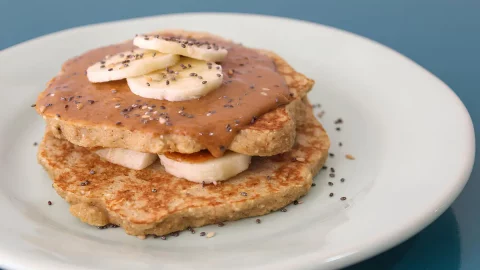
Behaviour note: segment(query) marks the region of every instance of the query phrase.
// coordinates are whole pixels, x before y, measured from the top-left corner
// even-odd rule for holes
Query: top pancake
[[[66,139],[75,144],[86,147],[107,147],[126,148],[138,151],[156,153],[170,152],[193,153],[207,148],[212,152],[212,146],[217,144],[233,151],[249,155],[267,156],[289,151],[294,143],[295,135],[296,111],[300,100],[313,86],[312,80],[297,72],[278,56],[270,52],[247,49],[210,34],[170,30],[158,33],[162,35],[172,35],[190,38],[214,40],[232,46],[232,53],[236,50],[246,50],[258,63],[271,61],[276,74],[282,78],[281,83],[266,88],[272,90],[265,100],[270,103],[270,107],[258,106],[255,102],[260,97],[259,92],[266,87],[259,83],[256,89],[251,90],[245,97],[228,96],[234,100],[234,106],[243,102],[245,106],[233,109],[224,116],[221,112],[214,117],[206,119],[204,113],[196,113],[201,109],[207,111],[214,107],[218,100],[227,95],[225,87],[217,89],[205,97],[185,103],[158,101],[139,97],[130,92],[124,80],[109,84],[96,85],[92,88],[100,90],[88,92],[92,87],[91,83],[73,84],[73,89],[68,89],[68,81],[76,79],[72,76],[85,76],[81,74],[72,75],[68,67],[77,61],[82,63],[82,56],[73,59],[65,64],[60,75],[51,80],[50,86],[39,96],[37,103],[37,111],[44,116],[49,128],[56,137]],[[104,110],[111,110],[113,105],[127,99],[138,99],[138,104],[154,104],[159,108],[164,105],[169,110],[178,110],[176,106],[184,107],[186,111],[191,110],[195,117],[189,124],[182,119],[174,119],[172,127],[161,126],[157,121],[143,125],[130,125],[131,121],[139,122],[139,118],[122,119],[121,125],[116,124],[120,115],[116,112],[99,115]],[[222,132],[225,133],[225,124],[234,119],[239,123],[238,127],[232,123],[233,131],[225,136],[216,136]],[[131,48],[131,44],[127,42],[109,48],[118,48],[114,53]],[[79,103],[84,102],[81,119],[76,113],[75,102]],[[45,108],[45,103],[56,101],[63,97],[63,103]],[[98,95],[93,100],[94,104],[85,104],[89,94]],[[259,118],[252,124],[248,115],[252,112]],[[75,98],[69,102],[63,95],[67,92]],[[118,93],[110,94],[110,88],[118,89]],[[56,92],[55,96],[51,96],[53,85]],[[265,76],[273,75],[267,69]],[[293,94],[293,98],[288,97],[288,91]],[[237,119],[227,115],[232,112]],[[215,135],[210,137],[205,135],[210,133]],[[277,107],[277,104],[288,103]],[[268,113],[264,109],[272,109]],[[282,93],[282,87],[287,90]],[[237,83],[233,77],[233,84]],[[71,106],[64,109],[64,105]]]

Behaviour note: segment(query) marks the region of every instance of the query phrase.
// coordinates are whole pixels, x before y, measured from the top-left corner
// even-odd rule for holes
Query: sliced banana
[[[249,156],[233,152],[227,152],[224,156],[217,158],[212,157],[208,159],[202,159],[199,163],[193,158],[193,162],[188,159],[185,161],[175,158],[167,157],[169,155],[159,155],[162,164],[167,172],[177,177],[186,179],[193,182],[202,183],[209,183],[226,180],[248,169],[251,160],[251,156]]]
[[[90,82],[96,83],[124,79],[128,77],[133,77],[149,73],[155,70],[162,69],[176,64],[180,58],[178,55],[166,54],[150,50],[140,49],[135,49],[135,50],[123,52],[107,57],[103,60],[94,64],[87,69],[87,76]]]
[[[205,95],[219,87],[222,83],[223,76],[221,66],[214,63],[188,58],[183,58],[174,66],[162,70],[158,70],[145,75],[131,78],[127,78],[127,82],[131,91],[135,94],[145,98],[149,98],[161,100],[176,101],[195,99]]]
[[[196,59],[215,62],[223,61],[226,56],[228,51],[214,43],[192,39],[188,39],[173,37],[162,37],[158,35],[140,35],[135,37],[133,41],[135,45],[141,48],[154,50],[165,53],[177,54]]]
[[[157,160],[157,154],[146,153],[120,148],[106,148],[95,151],[95,153],[104,159],[112,163],[125,167],[136,170],[141,170],[149,166]]]

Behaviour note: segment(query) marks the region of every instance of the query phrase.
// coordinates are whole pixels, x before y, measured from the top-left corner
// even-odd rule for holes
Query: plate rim
[[[468,126],[464,126],[469,132],[465,137],[469,136],[468,140],[471,147],[466,161],[463,165],[462,171],[463,175],[456,180],[456,188],[445,194],[440,201],[442,205],[436,205],[436,211],[427,213],[419,220],[413,221],[390,236],[377,240],[375,244],[350,252],[346,252],[342,259],[329,262],[329,266],[336,267],[344,267],[367,259],[398,245],[407,240],[422,230],[434,221],[449,208],[455,199],[459,196],[469,179],[474,166],[475,156],[475,135],[473,121],[467,109],[463,103],[453,90],[443,81],[434,74],[408,57],[393,49],[379,42],[352,32],[327,25],[317,23],[300,19],[270,15],[248,13],[226,12],[189,12],[187,13],[174,13],[117,20],[83,25],[71,28],[64,29],[21,42],[0,50],[0,54],[5,54],[18,47],[26,46],[30,43],[46,39],[69,32],[93,27],[144,20],[155,19],[169,17],[189,16],[193,15],[200,16],[209,16],[226,15],[240,17],[255,17],[259,19],[273,20],[283,20],[295,23],[300,23],[329,29],[366,42],[372,43],[388,51],[419,68],[425,76],[430,76],[442,85],[451,97],[451,99],[462,111],[462,117],[465,117]],[[22,269],[26,267],[40,269],[64,269],[65,265],[72,269],[86,270],[91,268],[86,268],[82,266],[61,263],[61,262],[50,260],[42,260],[38,265],[38,261],[26,260],[11,252],[0,245],[0,260],[5,268]],[[304,261],[298,267],[307,265],[315,261],[316,251],[301,257]],[[275,267],[281,264],[274,264]],[[9,263],[15,261],[19,263]]]

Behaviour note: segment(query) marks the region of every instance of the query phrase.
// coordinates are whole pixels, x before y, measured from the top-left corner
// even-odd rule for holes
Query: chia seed
[[[82,186],[86,186],[90,184],[91,183],[87,180],[84,181],[79,184]]]

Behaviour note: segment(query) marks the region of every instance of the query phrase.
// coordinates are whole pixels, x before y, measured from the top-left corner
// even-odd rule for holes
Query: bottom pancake
[[[75,145],[65,140],[59,139],[47,132],[39,148],[38,159],[53,180],[53,186],[59,195],[71,204],[70,212],[82,221],[95,226],[115,224],[124,228],[127,234],[140,236],[145,235],[164,235],[189,228],[266,214],[284,207],[307,193],[311,186],[313,177],[323,165],[327,157],[330,144],[328,136],[322,126],[314,117],[311,106],[305,101],[308,106],[304,106],[304,119],[298,121],[296,142],[291,152],[269,157],[254,157],[248,170],[224,182],[214,185],[204,185],[190,182],[173,176],[165,172],[159,161],[146,169],[138,171],[122,167],[103,160],[89,150]]]

